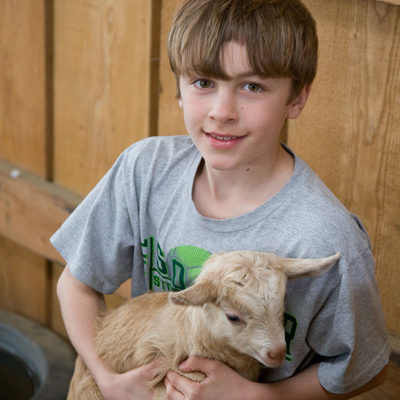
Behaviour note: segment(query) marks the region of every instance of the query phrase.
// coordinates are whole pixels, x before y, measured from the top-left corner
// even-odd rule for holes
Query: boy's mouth
[[[222,136],[210,133],[209,134],[210,136],[218,140],[227,141],[237,139],[236,137],[232,136]]]
[[[214,132],[204,132],[206,135],[212,138],[217,140],[224,141],[238,140],[244,137],[242,136],[234,136],[227,134],[222,134]]]
[[[244,137],[245,136],[234,136],[230,134],[223,134],[216,132],[208,132],[204,131],[204,133],[209,140],[212,146],[219,149],[228,149],[233,147],[241,141]]]

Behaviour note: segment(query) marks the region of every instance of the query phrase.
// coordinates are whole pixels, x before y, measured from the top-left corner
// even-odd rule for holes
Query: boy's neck
[[[275,158],[268,163],[262,166],[251,166],[247,168],[239,168],[235,170],[223,171],[214,170],[208,167],[203,160],[198,170],[194,183],[192,196],[196,207],[199,213],[204,216],[215,219],[225,219],[232,218],[247,214],[263,204],[280,191],[291,178],[294,168],[294,159],[288,152],[281,147],[277,153]]]

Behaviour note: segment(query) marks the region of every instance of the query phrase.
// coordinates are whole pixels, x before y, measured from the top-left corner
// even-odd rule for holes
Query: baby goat
[[[283,360],[286,348],[283,323],[284,301],[287,278],[314,276],[320,275],[335,264],[340,255],[319,259],[294,259],[282,258],[270,253],[259,253],[248,251],[213,254],[205,264],[194,285],[180,292],[169,292],[149,293],[129,300],[116,309],[107,312],[98,322],[96,339],[98,355],[105,360],[118,372],[122,373],[160,358],[163,370],[154,381],[155,400],[166,399],[163,379],[168,370],[178,371],[179,364],[189,356],[194,355],[220,360],[248,379],[257,381],[261,364],[268,367],[277,367]],[[82,399],[103,399],[93,378],[80,357],[78,357],[67,400]],[[201,381],[199,374],[186,374],[193,380]]]

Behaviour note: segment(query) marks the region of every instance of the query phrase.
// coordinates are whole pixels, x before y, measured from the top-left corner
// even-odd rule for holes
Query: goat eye
[[[231,314],[226,314],[227,319],[231,322],[235,324],[241,323],[242,321],[237,315]]]

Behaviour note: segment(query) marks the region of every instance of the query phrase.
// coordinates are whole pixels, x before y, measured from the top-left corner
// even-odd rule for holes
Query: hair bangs
[[[293,94],[298,94],[305,85],[312,83],[316,72],[318,40],[316,34],[315,21],[299,0],[188,0],[175,16],[168,39],[168,54],[172,70],[176,77],[192,72],[219,79],[230,79],[223,68],[223,47],[227,42],[236,41],[246,46],[249,63],[255,74],[264,77],[290,77],[293,82]]]

